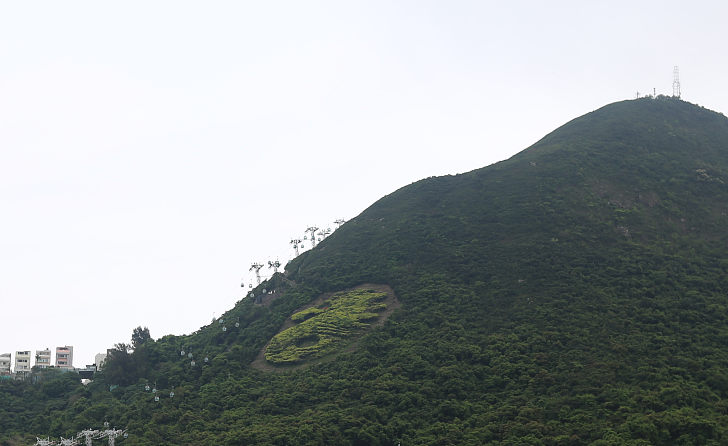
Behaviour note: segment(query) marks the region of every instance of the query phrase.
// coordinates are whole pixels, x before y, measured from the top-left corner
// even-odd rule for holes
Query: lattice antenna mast
[[[257,263],[253,263],[255,264],[252,264],[249,270],[250,271],[255,270],[256,277],[258,285],[261,283],[260,270],[264,265]]]
[[[680,88],[679,73],[679,68],[678,66],[674,66],[673,75],[673,92],[672,96],[678,98],[678,100],[681,96]]]
[[[278,272],[278,269],[281,265],[281,263],[277,260],[273,261],[268,261],[268,264],[269,268],[273,268],[275,274],[276,273]]]
[[[293,245],[297,257],[300,255],[299,250],[299,243],[300,245],[302,241],[299,239],[293,239],[289,242]]]
[[[312,248],[315,248],[316,244],[316,232],[319,228],[315,226],[312,226],[308,228],[307,227],[306,232],[311,232],[311,238]]]

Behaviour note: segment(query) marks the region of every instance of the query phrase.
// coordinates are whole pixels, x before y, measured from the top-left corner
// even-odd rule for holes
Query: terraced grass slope
[[[288,364],[299,363],[307,359],[318,358],[334,352],[346,342],[369,327],[371,322],[379,318],[382,311],[386,310],[386,305],[383,301],[387,297],[386,293],[370,289],[356,289],[336,293],[318,305],[294,313],[290,319],[294,324],[275,335],[266,349],[265,359],[274,364]]]
[[[261,286],[276,293],[262,306],[244,298],[219,320],[186,337],[167,336],[140,346],[134,352],[116,351],[103,376],[87,387],[46,396],[36,388],[30,409],[17,412],[0,404],[0,442],[20,433],[63,436],[107,420],[130,431],[125,445],[194,444],[481,445],[485,444],[602,445],[725,444],[728,440],[728,120],[725,116],[676,99],[662,97],[614,103],[571,121],[509,160],[459,175],[425,179],[391,193],[286,266],[286,271]],[[334,360],[319,360],[275,374],[250,366],[293,317],[302,325],[328,313],[314,303],[320,295],[351,289],[363,283],[388,284],[401,305],[385,322],[353,335],[357,348],[338,349]],[[307,329],[279,337],[277,354],[284,360],[318,354]],[[325,318],[315,325],[327,331],[349,331],[359,316],[347,315],[340,327]],[[0,392],[15,402],[24,391],[22,385],[0,385]],[[163,396],[174,390],[176,396],[155,402],[143,385],[154,382]]]

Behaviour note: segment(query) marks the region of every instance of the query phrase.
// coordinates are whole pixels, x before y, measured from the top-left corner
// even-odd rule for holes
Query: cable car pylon
[[[299,245],[302,241],[299,239],[292,239],[290,242],[293,246],[295,250],[296,256],[297,257],[300,255],[299,250]]]
[[[256,262],[252,264],[249,270],[250,271],[255,270],[256,277],[258,285],[260,285],[261,281],[260,272],[259,272],[262,267],[265,266]]]
[[[312,227],[307,228],[305,232],[310,232],[311,234],[311,238],[312,248],[315,248],[316,244],[316,232],[319,228],[315,226],[310,226]]]

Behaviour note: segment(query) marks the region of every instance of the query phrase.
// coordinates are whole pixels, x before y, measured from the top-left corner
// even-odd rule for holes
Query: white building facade
[[[11,353],[3,353],[5,354],[0,354],[0,375],[9,375],[11,372],[11,368],[12,362],[11,357]]]
[[[15,358],[15,364],[14,371],[17,375],[17,373],[27,373],[31,371],[31,351],[16,351]]]
[[[45,350],[36,350],[35,355],[35,366],[39,368],[47,368],[51,366],[51,353],[50,349],[46,348]]]
[[[95,361],[96,370],[98,371],[102,370],[104,361],[105,361],[107,357],[107,353],[99,353],[95,355]]]

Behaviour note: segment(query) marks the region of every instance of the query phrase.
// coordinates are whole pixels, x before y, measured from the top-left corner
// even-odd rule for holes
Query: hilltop
[[[219,319],[188,336],[168,336],[140,345],[133,353],[119,351],[106,372],[91,385],[37,405],[47,419],[26,415],[31,434],[60,436],[106,420],[127,428],[131,436],[123,444],[522,444],[717,444],[728,440],[728,380],[727,323],[728,278],[728,118],[673,97],[616,102],[575,119],[508,160],[466,173],[422,180],[388,194],[258,288],[276,291],[263,306],[246,297]],[[155,402],[145,383],[175,396]],[[3,432],[19,432],[19,425],[1,413]],[[380,291],[361,286],[374,283],[392,290],[388,302]],[[329,349],[317,342],[345,332]],[[385,318],[378,314],[396,301],[397,308]],[[252,367],[252,363],[266,357],[267,367]],[[298,332],[282,332],[299,324]]]

